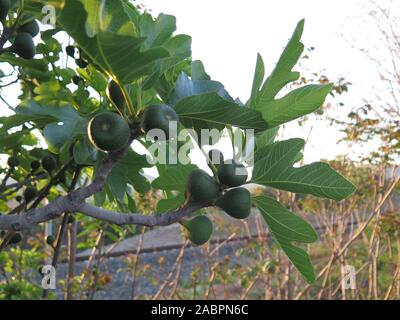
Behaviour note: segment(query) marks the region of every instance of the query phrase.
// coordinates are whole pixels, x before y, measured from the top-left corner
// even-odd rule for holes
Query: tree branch
[[[194,204],[172,211],[160,214],[158,213],[151,215],[136,214],[128,213],[121,213],[101,208],[85,203],[80,208],[80,212],[88,216],[115,224],[120,225],[128,225],[132,224],[152,227],[157,226],[163,226],[172,224],[181,221],[185,217],[204,207],[203,205],[198,204]]]
[[[206,207],[204,204],[191,204],[179,209],[160,214],[149,215],[145,215],[137,213],[120,213],[93,206],[85,202],[85,200],[101,190],[104,186],[107,177],[117,162],[121,160],[124,156],[129,147],[117,151],[109,153],[102,163],[94,180],[88,186],[84,186],[70,192],[68,195],[59,197],[52,202],[40,208],[32,208],[21,214],[5,215],[0,215],[0,230],[4,230],[17,231],[29,229],[36,225],[59,217],[64,213],[69,213],[80,212],[88,216],[115,224],[120,225],[128,225],[132,224],[148,226],[159,226],[168,225],[180,221],[187,216],[201,208]],[[132,139],[127,146],[129,146],[139,132],[132,134]]]
[[[185,217],[206,206],[199,204],[192,204],[174,211],[170,211],[162,214],[157,213],[152,215],[145,215],[138,213],[121,213],[97,207],[84,202],[76,204],[69,199],[67,195],[58,198],[53,202],[41,208],[34,208],[18,215],[8,215],[0,216],[0,230],[6,230],[17,231],[29,229],[38,224],[44,222],[60,217],[65,212],[71,213],[74,212],[80,212],[88,216],[115,224],[120,225],[132,225],[130,224],[149,226],[160,226],[169,225],[180,221]]]

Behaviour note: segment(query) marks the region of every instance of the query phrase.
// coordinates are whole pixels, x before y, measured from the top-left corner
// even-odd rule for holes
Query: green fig
[[[195,169],[190,172],[187,178],[186,185],[186,189],[192,201],[201,203],[205,204],[212,203],[218,195],[219,187],[216,181],[204,171],[200,169]]]
[[[21,202],[22,200],[22,196],[18,195],[18,197],[17,195],[15,199],[17,202]]]
[[[32,37],[29,33],[24,32],[22,33],[17,34],[11,47],[11,51],[15,53],[19,56],[24,59],[31,59],[35,56],[36,52],[36,48]]]
[[[231,159],[232,163],[224,163],[218,166],[218,173],[217,171],[218,178],[221,184],[222,184],[229,187],[234,187],[239,186],[245,183],[248,177],[248,176],[247,172],[245,168],[242,164],[238,164],[232,160]],[[244,172],[246,174],[240,174]]]
[[[126,121],[122,117],[115,113],[109,112],[104,112],[93,117],[90,121],[88,127],[88,134],[91,142],[95,146],[101,150],[106,151],[113,151],[118,150],[124,147],[128,142],[130,135],[130,130],[129,126]]]
[[[40,166],[40,162],[36,160],[33,160],[30,165],[31,166],[31,170],[34,171],[38,170]]]
[[[213,225],[209,218],[204,215],[200,215],[202,216],[197,216],[190,220],[182,222],[182,226],[183,225],[187,231],[188,236],[191,242],[196,245],[202,245],[207,242],[208,242],[211,236],[213,229]]]
[[[106,93],[111,102],[115,105],[117,109],[121,112],[125,109],[125,98],[123,93],[119,85],[113,80],[111,80],[108,85],[107,88]]]
[[[169,140],[169,135],[170,123],[173,121],[178,122],[179,118],[177,114],[173,108],[169,106],[164,104],[159,105],[151,105],[146,108],[143,114],[141,121],[141,126],[144,132],[148,133],[147,132],[151,130],[156,129],[161,130],[164,134],[166,139]],[[162,134],[161,132],[159,136],[156,131],[152,136],[157,136],[157,140],[163,140]]]
[[[84,60],[85,59],[80,58],[76,59],[76,64],[78,67],[83,69],[87,67],[88,65],[88,63]]]
[[[31,201],[36,197],[37,193],[37,191],[35,187],[27,187],[24,192],[24,198],[26,203],[30,202]]]
[[[223,210],[228,214],[234,218],[239,219],[243,219],[247,218],[250,214],[251,210],[251,200],[250,193],[247,189],[243,188],[237,188],[230,190],[224,194],[224,195],[217,199],[215,204]]]
[[[55,170],[57,163],[56,159],[52,156],[50,155],[46,155],[48,156],[44,156],[41,161],[42,166],[46,171],[51,172],[54,170]]]
[[[67,55],[73,58],[75,57],[75,53],[76,49],[74,46],[70,45],[66,46],[66,51]]]
[[[75,75],[72,77],[72,81],[75,85],[79,85],[80,82],[84,82],[84,79],[79,76]]]
[[[55,237],[52,235],[48,235],[46,238],[46,242],[48,245],[52,245],[55,241]]]
[[[7,163],[10,168],[14,168],[18,166],[19,165],[19,161],[17,157],[15,156],[10,156],[7,161]]]
[[[24,32],[29,34],[33,37],[37,36],[38,35],[40,30],[38,22],[35,20],[33,20],[27,23],[26,23],[18,28],[17,31],[18,33],[22,33]]]
[[[11,7],[11,3],[10,0],[0,0],[0,19],[1,21],[5,20]]]

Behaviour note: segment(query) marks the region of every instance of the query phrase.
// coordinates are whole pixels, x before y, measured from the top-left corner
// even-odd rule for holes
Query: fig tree
[[[111,80],[108,85],[107,88],[106,93],[111,102],[117,107],[120,112],[125,109],[125,99],[122,91],[119,85],[113,80]]]
[[[15,233],[10,239],[8,243],[11,244],[17,244],[17,243],[21,242],[22,238],[22,235],[19,233]]]
[[[56,169],[57,162],[55,158],[53,156],[49,155],[45,156],[44,156],[41,161],[42,166],[46,171],[51,172]]]
[[[17,34],[11,47],[11,51],[15,53],[19,56],[24,59],[31,59],[35,56],[36,52],[36,48],[32,37],[29,33],[24,32],[22,33]]]
[[[7,163],[10,168],[14,168],[18,166],[19,165],[19,161],[17,157],[15,156],[10,156],[7,161]]]
[[[141,121],[141,126],[145,133],[153,129],[158,129],[165,133],[165,138],[168,139],[169,137],[169,132],[170,122],[175,121],[177,122],[179,118],[177,114],[173,108],[169,106],[164,104],[158,105],[151,105],[146,108],[143,114]],[[162,140],[162,136],[157,136],[158,140]]]
[[[30,202],[31,201],[36,197],[37,193],[37,191],[35,187],[27,187],[24,192],[24,198],[26,203]]]
[[[217,171],[219,181],[224,185],[230,187],[234,187],[239,186],[245,183],[248,177],[247,172],[244,166],[235,162],[232,159],[232,163],[224,163],[218,166],[218,173]],[[243,172],[246,174],[239,174]]]
[[[199,215],[201,216],[197,216],[190,220],[182,222],[182,224],[185,228],[188,236],[191,242],[196,245],[202,245],[207,242],[210,238],[213,230],[213,226],[212,223],[208,217],[204,215]]]
[[[115,113],[111,112],[105,112],[97,115],[92,118],[89,123],[88,128],[88,134],[91,142],[95,146],[101,150],[106,151],[113,151],[118,150],[124,147],[128,142],[130,135],[130,129],[126,121],[122,117]]]
[[[29,21],[31,22],[26,23],[18,28],[17,31],[18,33],[22,33],[24,32],[29,34],[33,37],[37,36],[40,30],[38,22],[35,20]]]
[[[230,190],[224,194],[224,195],[217,199],[215,204],[222,209],[228,214],[234,218],[239,219],[243,219],[247,218],[250,214],[251,210],[251,202],[250,193],[247,189],[243,188],[237,188]]]
[[[1,21],[5,20],[11,7],[11,3],[10,0],[0,0],[0,19]]]
[[[212,203],[218,195],[219,187],[216,181],[204,171],[200,169],[195,169],[190,172],[187,178],[186,185],[186,190],[192,201],[201,203],[205,204]]]

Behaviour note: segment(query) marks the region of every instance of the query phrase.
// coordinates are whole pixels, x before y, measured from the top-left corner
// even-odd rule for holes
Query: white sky
[[[306,66],[313,71],[321,72],[333,80],[341,76],[353,83],[349,94],[340,98],[347,106],[336,111],[347,115],[353,106],[361,104],[363,97],[371,92],[372,85],[380,80],[376,69],[360,52],[343,39],[342,34],[357,38],[367,46],[374,41],[369,30],[363,29],[358,22],[366,13],[361,0],[340,0],[332,1],[310,0],[283,0],[277,1],[253,0],[242,1],[236,0],[143,0],[138,3],[143,4],[155,14],[162,12],[177,16],[178,33],[184,33],[192,36],[192,50],[194,59],[201,59],[212,78],[223,83],[233,97],[238,97],[244,102],[248,98],[252,81],[257,51],[263,56],[267,75],[271,71],[294,29],[297,22],[302,18],[306,19],[303,41],[306,47],[316,48]],[[349,154],[353,156],[361,150],[350,150],[343,144],[337,146],[337,141],[340,137],[337,128],[329,126],[324,122],[313,122],[311,134],[309,125],[300,129],[295,125],[290,124],[285,127],[284,137],[295,137],[309,138],[305,153],[305,162],[317,161],[322,158],[331,159],[340,154]],[[16,101],[16,90],[11,90],[4,96],[12,101]],[[4,104],[0,102],[1,108],[0,115],[8,113]]]

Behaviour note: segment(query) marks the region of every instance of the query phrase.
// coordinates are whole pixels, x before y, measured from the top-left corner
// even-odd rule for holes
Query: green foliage
[[[9,39],[13,45],[0,53],[0,63],[11,64],[18,72],[18,80],[21,87],[20,104],[13,109],[14,114],[0,118],[0,152],[10,157],[18,156],[19,163],[8,163],[13,170],[8,169],[0,174],[2,179],[8,176],[22,185],[7,191],[7,196],[0,198],[0,209],[5,212],[13,210],[10,200],[21,194],[26,182],[30,181],[24,192],[27,203],[38,198],[35,187],[46,192],[42,196],[50,202],[67,193],[73,182],[80,186],[95,178],[106,155],[103,151],[114,151],[125,147],[132,137],[148,151],[151,145],[143,135],[152,129],[162,129],[168,141],[158,141],[159,145],[172,146],[176,139],[168,136],[170,121],[179,119],[178,129],[194,129],[198,134],[203,129],[217,129],[228,133],[229,140],[234,132],[246,137],[246,129],[253,129],[256,134],[253,172],[250,182],[268,187],[337,200],[342,200],[354,192],[355,187],[327,164],[317,163],[295,168],[305,142],[301,139],[274,142],[280,125],[315,111],[324,101],[331,89],[331,85],[306,85],[277,98],[286,85],[298,79],[300,74],[292,70],[298,61],[304,48],[301,42],[304,21],[300,22],[271,74],[266,77],[263,59],[258,55],[253,84],[249,99],[244,105],[239,99],[234,100],[221,83],[210,78],[201,60],[192,61],[190,36],[175,33],[177,20],[173,16],[162,14],[155,18],[147,12],[143,13],[128,1],[71,0],[54,4],[57,12],[56,28],[40,32],[36,20],[40,18],[37,1],[25,0],[22,14],[29,19],[16,20],[18,6],[12,8],[13,15],[7,16],[9,26],[16,22],[16,36]],[[214,177],[192,164],[173,164],[169,162],[155,165],[158,175],[151,184],[143,169],[152,167],[145,156],[134,151],[133,143],[122,159],[112,169],[106,179],[104,188],[91,199],[95,205],[122,212],[133,211],[142,208],[137,200],[138,193],[147,201],[145,195],[157,189],[161,189],[163,197],[156,205],[160,212],[177,209],[191,202],[218,206],[235,218],[243,219],[249,216],[251,207],[250,192],[243,188],[225,189],[247,183],[247,175],[235,175],[235,169],[243,164],[210,164]],[[312,282],[315,277],[306,251],[292,245],[292,241],[309,243],[317,240],[312,228],[273,199],[256,197],[254,201],[279,244],[307,280]],[[200,245],[208,240],[212,231],[212,222],[205,216],[199,216],[183,224],[190,229],[190,239]],[[82,216],[79,220],[84,232],[98,234],[99,222]],[[0,0],[0,18],[5,18],[10,8],[8,0]],[[60,33],[72,39],[72,44],[65,47],[57,40]],[[66,60],[65,54],[75,59],[75,65],[59,63]],[[215,158],[223,161],[223,155],[214,148]],[[186,226],[197,223],[205,226],[198,229]],[[38,33],[40,38],[36,47],[32,39]],[[113,240],[119,229],[109,235]],[[82,248],[94,243],[87,241]],[[51,1],[40,1],[47,5]],[[44,171],[40,170],[39,160]]]
[[[253,201],[259,209],[269,228],[271,233],[288,257],[309,283],[313,283],[315,280],[314,270],[309,257],[306,251],[298,247],[294,246],[292,242],[309,243],[317,241],[318,237],[316,233],[310,225],[299,217],[291,212],[278,202],[270,197],[260,196],[253,199]]]
[[[328,198],[335,200],[343,200],[355,191],[354,185],[347,180],[325,163],[315,163],[297,168],[293,167],[297,156],[304,147],[304,140],[300,139],[289,139],[291,140],[277,142],[258,149],[255,154],[255,164],[252,178],[252,182],[288,191],[299,193],[306,193],[321,197]]]

